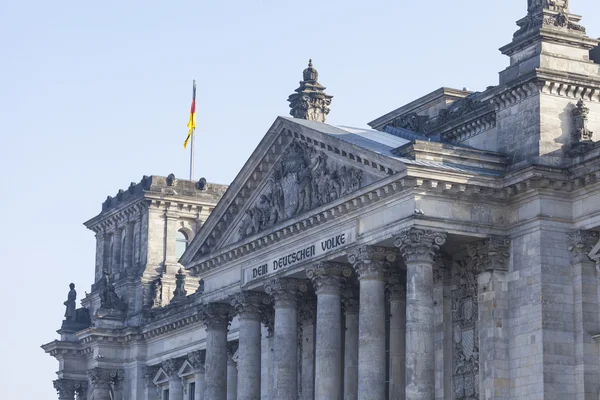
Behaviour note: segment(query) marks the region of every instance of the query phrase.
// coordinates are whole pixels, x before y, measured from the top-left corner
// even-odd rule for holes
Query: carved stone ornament
[[[150,387],[154,386],[154,385],[153,381],[160,368],[160,366],[144,366],[142,369],[142,374],[144,378],[145,386]]]
[[[456,264],[453,273],[452,307],[453,347],[453,375],[455,400],[472,400],[479,399],[479,377],[478,318],[477,275],[478,271],[477,258],[467,257],[467,261]]]
[[[421,133],[425,133],[425,127],[428,117],[426,116],[421,116],[416,113],[412,112],[401,116],[397,118],[392,122],[392,126],[396,127],[410,130],[414,132]]]
[[[171,173],[167,176],[166,181],[167,185],[170,186],[174,186],[176,182],[176,178],[174,174],[172,173]]]
[[[64,316],[66,321],[75,321],[76,317],[76,302],[77,294],[75,290],[75,286],[72,282],[69,286],[70,290],[68,294],[68,299],[63,303],[66,307],[65,315]]]
[[[569,0],[528,0],[528,13],[532,14],[535,13],[540,12],[544,9],[554,11],[558,11],[569,12]]]
[[[401,232],[399,235],[394,238],[394,243],[399,249],[406,263],[411,262],[422,262],[433,263],[438,252],[441,246],[445,244],[447,235],[444,233],[430,230],[426,230],[414,228],[410,228]]]
[[[406,299],[406,279],[403,275],[398,268],[391,267],[386,274],[385,290],[388,301],[397,301]]]
[[[302,142],[292,141],[281,158],[275,165],[266,191],[261,194],[255,204],[246,210],[245,215],[239,228],[239,235],[240,239],[259,233],[272,227],[277,224],[320,206],[331,202],[360,188],[363,182],[363,171],[343,165],[339,166],[334,162],[330,161],[325,153],[316,150]]]
[[[126,311],[126,305],[117,294],[112,283],[110,279],[110,275],[107,271],[103,271],[103,276],[97,284],[99,291],[101,303],[101,308],[107,310],[111,310]]]
[[[546,26],[562,28],[579,32],[585,33],[585,27],[577,23],[577,20],[573,20],[570,16],[568,0],[528,0],[528,14],[525,18],[518,22],[520,29],[514,34],[514,38],[534,30],[538,30]]]
[[[124,371],[121,369],[113,369],[101,368],[97,367],[87,371],[89,379],[94,387],[98,386],[115,385],[123,379],[124,375]]]
[[[588,116],[590,111],[588,107],[586,107],[583,100],[579,100],[576,106],[572,112],[573,121],[575,130],[573,135],[576,142],[592,142],[593,132],[588,129]]]
[[[180,268],[175,276],[176,280],[176,287],[173,293],[173,299],[170,301],[173,303],[184,301],[186,300],[187,293],[185,289],[185,280],[186,276],[184,273],[182,268]]]
[[[510,256],[510,240],[503,237],[489,237],[491,238],[486,238],[476,244],[474,249],[467,251],[476,253],[475,257],[478,270],[478,272],[495,270],[504,271],[508,271],[509,267],[508,265]]]
[[[187,356],[188,361],[196,371],[199,371],[203,369],[205,365],[206,351],[204,350],[198,350],[190,353]]]
[[[262,314],[261,322],[267,329],[269,338],[270,337],[272,337],[274,333],[274,319],[275,317],[274,312],[274,308],[272,307],[269,307],[265,308]]]
[[[86,395],[88,388],[88,381],[84,380],[62,379],[58,379],[53,381],[53,385],[59,395],[60,399],[65,397],[70,398],[74,398],[75,394],[82,395]]]
[[[355,282],[346,282],[342,294],[342,311],[347,315],[355,315],[359,313],[359,308],[360,304],[359,299],[359,285]]]
[[[306,270],[306,275],[311,280],[316,293],[319,295],[320,293],[329,292],[339,293],[344,284],[345,280],[352,275],[352,268],[345,264],[329,262],[320,262],[309,266]]]
[[[161,367],[167,376],[173,378],[177,377],[178,372],[181,367],[183,363],[183,359],[168,359],[161,364]]]
[[[259,320],[264,309],[270,302],[270,298],[266,293],[254,291],[244,291],[232,295],[230,301],[232,306],[240,319],[255,319]]]
[[[200,278],[198,287],[195,293],[199,295],[202,295],[204,293],[205,287],[205,282],[202,278],[201,280]]]
[[[162,307],[163,303],[162,296],[162,280],[159,276],[152,284],[152,291],[153,307]]]
[[[228,327],[232,319],[232,309],[228,304],[218,303],[209,303],[201,306],[199,312],[199,313],[205,324],[207,330],[226,330]]]
[[[353,266],[358,275],[359,279],[369,279],[374,278],[383,280],[385,271],[389,266],[390,263],[396,260],[397,254],[395,250],[383,247],[363,245],[355,247],[348,255],[348,260]]]
[[[278,278],[272,280],[265,285],[265,291],[274,298],[274,308],[294,308],[297,306],[301,292],[305,292],[308,288],[306,281],[292,278]]]
[[[288,101],[290,104],[290,114],[295,118],[303,119],[321,122],[326,122],[326,118],[330,111],[329,107],[333,96],[328,95],[324,92],[326,88],[318,83],[318,73],[312,64],[312,60],[309,60],[308,68],[303,71],[303,81],[300,82],[300,87],[294,91],[297,92],[289,96]]]
[[[569,250],[572,254],[573,260],[572,258],[573,263],[592,262],[588,255],[599,240],[599,236],[598,232],[581,230],[576,230],[567,234],[567,238],[569,245]]]
[[[298,312],[298,320],[301,326],[312,325],[316,324],[317,300],[314,295],[308,296],[303,296]]]

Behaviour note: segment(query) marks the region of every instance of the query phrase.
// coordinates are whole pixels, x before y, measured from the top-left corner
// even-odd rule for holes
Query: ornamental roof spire
[[[327,89],[318,82],[318,71],[313,67],[312,59],[308,62],[308,66],[303,72],[303,78],[298,89],[296,89],[294,94],[290,95],[288,99],[290,103],[290,114],[295,118],[317,121],[325,123],[327,115],[330,111],[329,105],[333,96],[328,95],[323,91]]]

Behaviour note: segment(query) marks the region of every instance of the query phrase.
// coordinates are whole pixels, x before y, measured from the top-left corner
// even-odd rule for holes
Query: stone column
[[[155,386],[153,382],[155,377],[158,372],[159,368],[158,366],[147,366],[142,368],[142,372],[144,377],[145,389],[145,395],[144,400],[163,400],[158,398],[158,394]]]
[[[358,365],[359,343],[359,289],[357,285],[347,283],[343,295],[343,308],[345,320],[344,373],[344,389],[343,396],[344,400],[358,400]]]
[[[202,306],[201,310],[201,314],[205,324],[207,333],[206,346],[205,375],[205,383],[204,400],[227,400],[227,332],[229,323],[231,319],[229,306],[221,303],[210,303]]]
[[[267,307],[263,313],[261,321],[265,328],[264,335],[261,336],[261,346],[264,352],[261,355],[261,399],[266,400],[271,400],[273,397],[273,389],[274,385],[273,374],[273,363],[274,341],[274,309],[271,307]]]
[[[188,354],[188,360],[194,369],[194,373],[195,391],[194,396],[195,400],[203,400],[204,398],[205,369],[205,357],[206,353],[205,350],[198,350]]]
[[[227,344],[227,400],[237,400],[238,386],[238,374],[237,365],[233,358],[238,348],[238,341],[232,341]]]
[[[386,281],[386,294],[390,305],[389,364],[389,399],[401,400],[405,399],[406,341],[406,283],[404,275],[395,265],[389,272]]]
[[[296,400],[298,389],[297,381],[298,367],[297,342],[297,311],[299,292],[306,291],[306,282],[297,279],[287,278],[279,278],[271,281],[265,286],[266,290],[274,299],[275,318],[274,327],[273,377],[274,380],[272,398],[279,400]]]
[[[575,399],[579,400],[596,399],[600,390],[600,359],[599,348],[593,336],[600,331],[600,308],[598,296],[598,277],[595,264],[588,256],[592,249],[598,242],[599,237],[597,232],[580,230],[569,233],[568,237],[572,258],[571,262],[573,283],[574,305],[575,359],[575,379],[577,391]]]
[[[265,305],[269,303],[268,295],[261,292],[246,291],[233,296],[231,302],[237,313],[239,322],[239,340],[238,361],[237,400],[254,400],[259,398],[261,393],[261,314]]]
[[[317,297],[316,355],[315,359],[315,399],[321,399],[342,400],[342,344],[341,297],[341,290],[347,277],[352,274],[352,269],[346,265],[328,262],[322,262],[309,267],[306,271],[307,277],[312,281]]]
[[[106,245],[106,236],[105,231],[101,230],[95,233],[96,241],[96,247],[95,270],[95,282],[99,281],[103,276],[102,272],[106,269],[105,263],[106,255],[105,251]]]
[[[182,360],[174,359],[170,359],[163,362],[161,366],[163,370],[169,377],[169,381],[168,385],[169,391],[169,400],[183,400],[184,396],[184,392],[182,383],[178,373],[182,365]]]
[[[96,367],[96,368],[87,371],[92,387],[92,394],[91,398],[94,400],[113,400],[114,393],[112,388],[118,385],[123,378],[123,370],[117,369],[109,369]]]
[[[395,244],[399,248],[407,267],[406,330],[406,398],[412,400],[430,400],[434,398],[435,390],[434,323],[433,296],[433,263],[439,249],[446,241],[446,234],[429,230],[411,228],[400,233],[395,239]]]
[[[359,348],[358,379],[358,399],[363,400],[385,400],[386,376],[385,293],[385,283],[384,272],[387,267],[388,262],[396,260],[396,253],[383,247],[367,246],[358,246],[349,255],[349,260],[356,270],[360,284]]]
[[[316,298],[313,296],[303,296],[299,312],[302,340],[301,367],[302,371],[301,394],[302,392],[301,400],[315,400],[315,327],[317,308]]]

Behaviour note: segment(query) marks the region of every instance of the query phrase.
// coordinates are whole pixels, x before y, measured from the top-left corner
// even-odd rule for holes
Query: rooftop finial
[[[288,99],[291,108],[290,113],[293,117],[297,118],[322,122],[326,122],[326,117],[330,110],[329,107],[333,96],[328,95],[323,91],[327,88],[318,83],[318,72],[313,66],[311,58],[307,67],[303,72],[303,81],[300,82],[300,86]]]

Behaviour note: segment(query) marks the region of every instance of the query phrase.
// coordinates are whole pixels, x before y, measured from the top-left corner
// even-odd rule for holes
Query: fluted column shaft
[[[288,278],[278,278],[266,285],[266,291],[273,296],[275,313],[274,332],[273,377],[273,389],[272,398],[279,400],[297,400],[298,384],[297,380],[298,370],[297,329],[297,308],[299,292],[306,290],[306,284],[300,280]]]
[[[359,329],[358,397],[361,400],[385,400],[386,362],[385,321],[385,280],[384,273],[388,262],[395,260],[395,253],[383,247],[367,246],[359,246],[349,256],[349,260],[356,270],[360,284]]]
[[[313,296],[309,298],[303,298],[299,314],[302,332],[302,354],[301,358],[302,370],[302,379],[301,383],[302,387],[302,400],[314,400],[315,392],[315,340],[316,304],[316,300]]]
[[[345,320],[344,361],[344,385],[343,400],[358,400],[358,364],[359,342],[359,302],[358,287],[354,287],[347,285],[344,291],[343,306]]]
[[[430,400],[434,398],[435,390],[434,318],[433,301],[433,262],[440,247],[445,243],[446,237],[444,233],[412,228],[402,232],[395,239],[395,243],[399,248],[407,267],[406,324],[406,398],[413,400]]]
[[[266,294],[259,292],[246,291],[235,295],[232,299],[231,303],[238,315],[239,325],[239,343],[237,372],[238,376],[237,385],[237,400],[252,400],[259,399],[261,394],[261,320],[262,308],[270,301]]]
[[[315,400],[342,400],[342,364],[341,331],[342,327],[341,308],[341,290],[346,278],[350,276],[352,271],[347,265],[335,263],[319,263],[307,269],[307,277],[311,279],[317,295],[316,355],[315,382]]]
[[[389,333],[389,399],[401,400],[405,400],[405,381],[406,359],[405,354],[406,344],[405,340],[406,335],[405,331],[406,325],[406,295],[405,280],[398,269],[396,268],[388,274],[386,282],[386,293],[390,306]]]
[[[230,309],[228,305],[217,303],[210,303],[202,307],[201,312],[206,328],[207,333],[206,346],[205,377],[204,400],[227,400],[227,331],[230,320]]]

